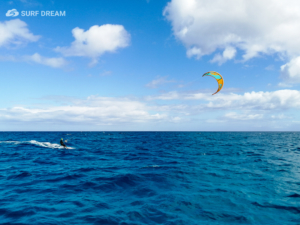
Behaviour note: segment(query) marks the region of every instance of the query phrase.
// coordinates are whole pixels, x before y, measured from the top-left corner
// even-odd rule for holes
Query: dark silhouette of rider
[[[68,147],[64,144],[63,139],[62,137],[60,141],[61,146],[64,146],[62,147],[66,148]]]

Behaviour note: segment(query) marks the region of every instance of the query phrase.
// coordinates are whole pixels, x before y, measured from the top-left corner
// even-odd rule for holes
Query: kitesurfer
[[[62,137],[60,141],[61,146],[64,146],[62,147],[66,148],[68,147],[64,144],[63,139]]]

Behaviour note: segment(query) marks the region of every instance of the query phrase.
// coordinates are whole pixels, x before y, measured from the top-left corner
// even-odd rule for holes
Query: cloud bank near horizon
[[[148,96],[141,99],[131,98],[121,98],[93,96],[83,99],[70,98],[63,101],[61,106],[34,107],[18,106],[10,108],[4,108],[0,109],[0,119],[2,122],[25,123],[39,123],[45,125],[59,122],[62,126],[86,124],[96,126],[107,126],[120,129],[126,125],[136,125],[145,126],[158,124],[171,125],[185,125],[186,123],[213,124],[223,123],[228,125],[228,129],[235,128],[239,126],[232,127],[232,123],[242,122],[246,125],[251,127],[254,121],[258,124],[268,124],[269,129],[273,127],[269,124],[274,122],[274,129],[282,129],[288,125],[294,126],[297,116],[293,114],[293,110],[298,110],[300,107],[300,91],[287,89],[271,92],[252,92],[241,94],[221,94],[212,98],[210,94],[196,93],[192,94],[172,92],[156,96]],[[189,104],[191,101],[198,101],[198,104]],[[180,100],[180,102],[174,102],[174,100]]]

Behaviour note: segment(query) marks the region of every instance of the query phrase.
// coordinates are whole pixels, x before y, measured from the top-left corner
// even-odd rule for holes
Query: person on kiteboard
[[[64,144],[63,139],[62,137],[60,141],[61,146],[64,146],[62,147],[66,148],[68,147]]]

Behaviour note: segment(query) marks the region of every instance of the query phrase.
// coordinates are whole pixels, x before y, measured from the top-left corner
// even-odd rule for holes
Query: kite
[[[203,74],[202,78],[204,76],[209,76],[213,77],[217,80],[218,84],[218,90],[213,94],[211,95],[213,95],[219,92],[223,87],[224,81],[222,76],[218,73],[213,71],[208,71],[210,72],[205,72],[207,73]]]

